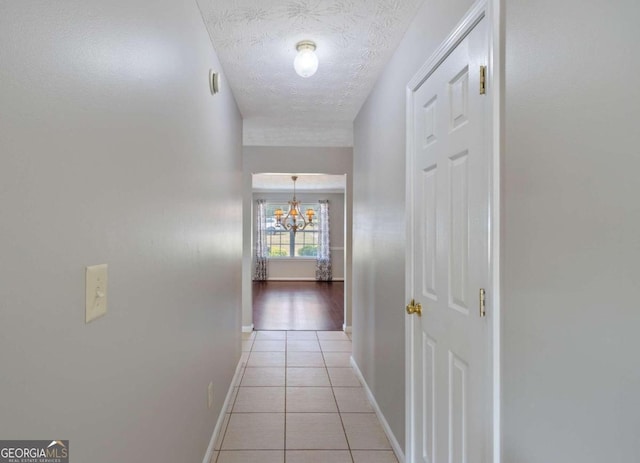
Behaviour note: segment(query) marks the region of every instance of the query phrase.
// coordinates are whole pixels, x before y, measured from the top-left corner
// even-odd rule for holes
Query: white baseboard
[[[393,450],[399,462],[400,463],[405,463],[405,456],[401,446],[398,442],[376,401],[357,364],[351,356],[351,364],[357,377],[363,385],[365,392],[389,440]]]
[[[345,325],[347,324],[343,324],[343,331],[346,333],[351,333],[352,331],[352,327],[350,326]]]
[[[243,333],[247,333],[252,332],[254,328],[254,324],[253,323],[249,325],[243,325],[242,327],[242,331]]]
[[[217,420],[207,451],[203,460],[203,463],[210,463],[214,450],[215,444],[224,422],[226,412],[233,397],[234,387],[238,384],[243,368],[243,362],[246,362],[242,356],[239,361],[223,405]]]

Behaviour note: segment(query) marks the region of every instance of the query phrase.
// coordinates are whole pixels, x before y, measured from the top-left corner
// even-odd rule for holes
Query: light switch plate
[[[88,323],[106,314],[107,310],[108,269],[107,264],[88,266],[86,269],[86,299],[85,322]]]

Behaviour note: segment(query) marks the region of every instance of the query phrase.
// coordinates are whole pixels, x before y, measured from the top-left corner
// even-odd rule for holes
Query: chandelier
[[[299,176],[292,176],[293,184],[293,199],[288,201],[289,207],[286,216],[283,210],[279,208],[274,211],[274,215],[278,226],[282,227],[286,230],[296,232],[296,231],[305,229],[309,225],[313,226],[313,218],[315,214],[314,210],[309,207],[303,215],[300,209],[300,204],[296,197],[296,182]]]

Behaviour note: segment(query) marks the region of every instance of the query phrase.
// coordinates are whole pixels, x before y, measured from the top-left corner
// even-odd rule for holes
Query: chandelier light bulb
[[[304,78],[308,78],[315,74],[318,68],[318,58],[315,52],[316,46],[314,42],[310,41],[301,41],[295,46],[298,51],[294,61],[294,68],[297,74]]]

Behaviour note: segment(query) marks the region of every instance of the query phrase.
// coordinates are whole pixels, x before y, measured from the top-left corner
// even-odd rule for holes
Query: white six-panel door
[[[487,96],[480,93],[480,66],[486,66],[488,49],[486,19],[482,19],[434,70],[412,95],[412,125],[409,157],[411,234],[410,296],[422,305],[422,315],[410,314],[410,342],[408,346],[410,393],[408,408],[411,442],[406,454],[412,461],[428,463],[452,463],[485,462],[490,444],[491,406],[489,360],[490,344],[487,320],[480,312],[479,290],[488,286],[489,270],[488,244],[489,230],[489,155],[485,138],[487,126]]]

